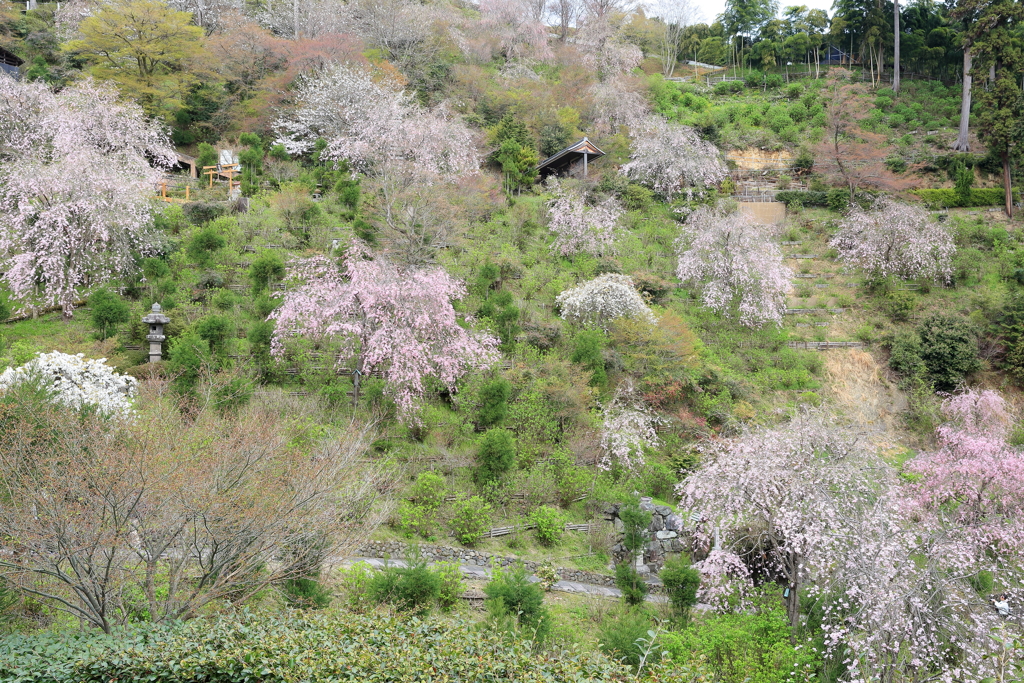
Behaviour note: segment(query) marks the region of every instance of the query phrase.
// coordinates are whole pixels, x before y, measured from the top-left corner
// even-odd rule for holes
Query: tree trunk
[[[1010,165],[1009,150],[1004,150],[1002,154],[1004,188],[1005,210],[1008,217],[1012,218],[1013,213],[1011,176],[1010,169]]]
[[[899,0],[894,0],[894,64],[893,89],[896,94],[899,94],[900,86],[900,23]]]
[[[956,151],[965,152],[969,152],[969,122],[971,103],[971,96],[972,78],[971,74],[972,64],[972,57],[969,46],[964,48],[962,102],[958,138],[951,148]]]

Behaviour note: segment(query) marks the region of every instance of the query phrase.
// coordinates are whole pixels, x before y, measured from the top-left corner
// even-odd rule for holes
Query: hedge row
[[[919,196],[925,203],[934,208],[959,207],[978,207],[1004,204],[1005,196],[1003,188],[975,188],[971,190],[969,201],[964,202],[958,197],[954,189],[926,189],[914,190],[913,193]],[[1013,194],[1014,203],[1019,201],[1019,193],[1014,189]]]
[[[97,631],[10,637],[0,641],[0,680],[12,683],[117,683],[133,681],[164,683],[241,683],[245,682],[282,683],[341,681],[438,681],[601,682],[624,681],[631,677],[628,670],[599,653],[562,652],[558,657],[535,653],[530,641],[485,631],[465,621],[440,618],[419,619],[406,614],[383,612],[363,614],[332,612],[305,616],[263,617],[249,616],[194,621],[165,627],[137,626],[107,635]]]
[[[793,203],[798,202],[804,206],[815,206],[828,207],[828,193],[819,191],[809,191],[787,190],[785,191],[780,191],[776,193],[776,200],[784,203],[788,205]]]

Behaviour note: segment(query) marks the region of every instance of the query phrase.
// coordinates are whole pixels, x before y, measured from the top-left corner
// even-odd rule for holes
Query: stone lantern
[[[162,360],[162,344],[166,337],[163,329],[165,324],[169,323],[170,319],[162,313],[161,307],[159,303],[153,303],[151,312],[142,318],[142,322],[149,324],[149,333],[146,338],[150,342],[149,359],[150,364]]]

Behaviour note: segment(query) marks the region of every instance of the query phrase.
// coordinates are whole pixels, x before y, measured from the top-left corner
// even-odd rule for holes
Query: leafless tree
[[[661,19],[664,26],[658,38],[657,48],[663,67],[663,73],[666,77],[670,77],[674,74],[685,29],[691,24],[695,13],[695,9],[691,0],[677,0],[663,1],[652,8],[652,14]]]
[[[583,10],[583,4],[582,0],[551,0],[549,7],[550,12],[557,17],[559,30],[559,40],[565,42],[568,37],[570,29],[575,28]]]
[[[0,405],[0,574],[27,592],[109,633],[115,625],[142,618],[157,622],[188,618],[213,601],[239,602],[282,579],[306,575],[326,558],[349,550],[374,528],[383,513],[374,503],[385,475],[360,460],[366,450],[368,431],[356,425],[303,447],[296,444],[294,429],[273,406],[254,404],[229,419],[207,410],[184,422],[178,410],[164,399],[156,400],[129,421],[112,421],[93,416],[70,415],[64,409],[40,403],[29,410],[8,401]]]

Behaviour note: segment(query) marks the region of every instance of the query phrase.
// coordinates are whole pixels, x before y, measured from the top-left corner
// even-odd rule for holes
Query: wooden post
[[[584,166],[584,177],[585,179],[588,175],[588,155],[585,151],[583,154]]]
[[[190,189],[189,185],[186,185],[185,192],[185,200],[189,202],[190,196]]]
[[[161,187],[162,197],[165,198],[167,197],[167,184],[166,180],[164,180]]]

